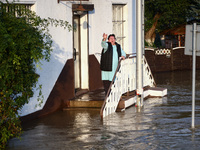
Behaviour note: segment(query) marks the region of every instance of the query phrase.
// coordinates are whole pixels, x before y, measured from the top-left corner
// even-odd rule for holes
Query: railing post
[[[197,43],[196,45],[197,39],[197,35],[196,37],[197,33],[197,28],[196,23],[193,23],[193,41],[192,45],[193,44],[192,48],[193,52],[193,64],[192,71],[193,69],[192,76],[192,124],[191,126],[193,130],[195,127],[195,91],[196,85],[195,87],[196,81],[196,57]]]

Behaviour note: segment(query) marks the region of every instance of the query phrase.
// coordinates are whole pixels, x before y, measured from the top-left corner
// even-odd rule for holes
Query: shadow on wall
[[[42,93],[44,102],[39,106],[38,107],[39,101],[38,103],[37,98],[39,94],[39,89],[38,91],[35,87],[34,94],[34,95],[30,100],[28,104],[24,105],[23,109],[19,112],[22,113],[19,115],[23,116],[34,112],[43,108],[44,104],[45,104],[48,97],[61,71],[66,62],[67,58],[71,58],[72,56],[72,55],[68,50],[67,52],[63,49],[65,48],[60,48],[59,45],[54,42],[53,43],[53,49],[54,49],[51,55],[50,62],[44,61],[40,63],[42,63],[41,66],[36,68],[37,70],[37,72],[40,76],[39,80],[37,85],[42,85]]]
[[[73,59],[68,59],[66,58],[70,58],[71,53],[69,52],[65,52],[65,50],[60,48],[59,45],[54,42],[53,46],[53,50],[54,49],[52,53],[50,62],[42,62],[42,67],[41,65],[42,70],[39,70],[40,74],[39,84],[43,84],[43,94],[48,96],[49,97],[45,98],[46,102],[43,107],[42,109],[32,113],[29,111],[30,114],[21,117],[22,122],[25,121],[32,120],[30,119],[35,119],[53,112],[61,108],[65,100],[69,99],[74,97],[74,67],[74,63]],[[34,109],[36,102],[37,104],[37,94],[30,102],[29,104],[25,105],[22,111],[30,108]],[[52,90],[48,88],[53,87]]]
[[[51,91],[46,101],[43,108],[42,109],[27,115],[21,117],[21,121],[24,122],[41,117],[54,112],[58,110],[68,106],[69,99],[71,99],[75,97],[74,81],[74,62],[73,58],[67,60],[66,56],[67,57],[70,58],[71,53],[69,52],[64,52],[64,49],[60,49],[58,45],[54,44],[54,52],[52,53],[51,60],[50,62],[46,62],[41,66],[47,67],[43,69],[43,73],[41,74],[40,79],[42,84],[47,84],[43,90],[49,93],[49,90]],[[94,55],[90,55],[89,58],[89,91],[93,91],[102,87],[103,85],[101,79],[101,73],[100,66],[98,61]],[[33,101],[37,102],[36,97]],[[50,87],[54,87],[51,89],[47,89]],[[46,81],[42,83],[42,80]],[[56,81],[55,83],[54,85],[54,81]],[[33,105],[30,107],[34,107]],[[56,75],[56,80],[55,78]]]
[[[53,48],[54,50],[51,56],[51,59],[55,61],[59,62],[63,65],[66,63],[67,59],[74,57],[73,56],[72,52],[64,50],[64,48],[61,49],[58,44],[57,45],[54,41],[53,46]]]

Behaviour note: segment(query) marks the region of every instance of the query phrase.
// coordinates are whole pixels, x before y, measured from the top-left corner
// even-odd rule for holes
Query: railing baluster
[[[122,95],[123,94],[130,91],[130,92],[136,90],[136,57],[129,57],[129,58],[122,61],[120,60],[116,71],[109,89],[100,112],[102,118],[116,111],[118,104]],[[143,79],[144,85],[142,86],[155,86],[155,82],[148,64],[144,56],[143,58],[144,62],[143,71]]]

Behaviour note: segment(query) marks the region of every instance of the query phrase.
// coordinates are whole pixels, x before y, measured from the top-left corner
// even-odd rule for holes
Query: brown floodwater
[[[144,101],[144,107],[140,110],[134,107],[130,107],[123,112],[117,112],[101,121],[99,113],[101,109],[70,109],[63,111],[59,111],[38,120],[31,121],[24,126],[24,131],[20,139],[14,138],[9,141],[7,148],[9,150],[80,150],[84,149],[95,150],[134,149],[146,150],[147,149],[155,150],[166,149],[200,149],[200,70],[197,71],[196,98],[196,103],[195,130],[191,130],[191,108],[192,75],[191,71],[182,71],[159,73],[155,74],[154,77],[158,87],[168,88],[168,96],[163,98],[150,98]]]

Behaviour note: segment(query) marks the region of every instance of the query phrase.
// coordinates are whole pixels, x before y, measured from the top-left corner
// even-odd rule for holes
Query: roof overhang
[[[72,11],[80,11],[79,8],[80,10],[80,5],[81,5],[82,9],[85,11],[93,11],[94,9],[94,4],[78,4],[72,4]],[[79,0],[58,0],[58,4],[60,1],[81,1]],[[88,0],[80,0],[83,1],[90,1]]]
[[[94,4],[82,4],[84,10],[87,11],[93,11],[94,9]],[[78,8],[80,5],[78,4],[73,4],[72,7],[72,11],[79,11]]]
[[[166,30],[160,33],[162,35],[184,35],[185,33],[185,29],[186,25],[184,24],[182,25],[180,25],[171,29]]]

